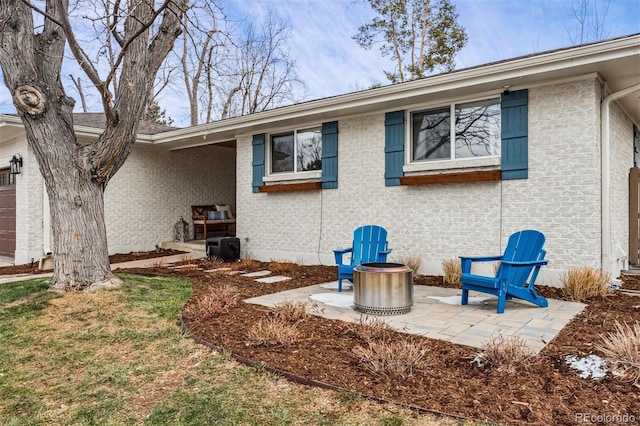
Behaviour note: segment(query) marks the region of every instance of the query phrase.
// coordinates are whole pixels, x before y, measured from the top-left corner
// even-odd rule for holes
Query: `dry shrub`
[[[461,266],[461,262],[459,258],[453,258],[449,259],[446,259],[441,262],[441,266],[443,271],[443,277],[444,283],[449,284],[460,284],[460,280],[462,273]]]
[[[529,348],[524,340],[516,336],[506,339],[502,336],[497,336],[482,345],[482,351],[476,357],[473,362],[476,362],[479,367],[493,369],[510,373],[515,373],[516,370],[521,369],[527,370],[528,366],[528,361],[535,355]]]
[[[269,317],[259,321],[255,326],[249,329],[245,337],[245,341],[248,346],[266,346],[270,347],[287,346],[294,344],[299,338],[300,333],[297,328],[297,325],[286,322],[283,319],[275,317]]]
[[[246,252],[242,258],[237,262],[233,264],[233,269],[237,269],[241,270],[246,269],[250,269],[254,267],[258,262],[254,259],[252,253],[250,252]]]
[[[421,343],[415,343],[404,340],[386,341],[369,341],[368,347],[356,346],[353,351],[358,361],[365,369],[374,374],[386,376],[399,376],[403,378],[411,377],[414,371],[424,365],[423,361],[426,351],[426,347]]]
[[[360,315],[358,323],[353,324],[351,328],[354,333],[360,338],[368,342],[373,341],[383,341],[387,339],[390,331],[394,329],[388,324],[384,318],[377,316]]]
[[[159,260],[153,261],[151,262],[151,266],[154,268],[163,268],[167,266],[166,263],[165,259],[161,258]]]
[[[240,293],[237,287],[228,284],[224,284],[219,287],[213,288],[209,294],[196,298],[192,303],[188,304],[184,311],[185,316],[202,320],[207,320],[226,312],[240,301]]]
[[[616,371],[622,374],[622,378],[633,382],[634,386],[640,387],[640,323],[636,321],[634,325],[630,327],[627,323],[621,324],[616,320],[615,325],[616,331],[601,336],[603,342],[595,347],[604,354],[606,360],[612,367]]]
[[[272,260],[269,266],[270,271],[275,274],[286,274],[296,270],[298,265],[292,262],[276,261]]]
[[[213,269],[223,268],[226,267],[224,260],[219,257],[215,256],[213,256],[209,261],[208,259],[207,264],[208,268]]]
[[[560,278],[564,292],[577,301],[582,301],[594,297],[607,295],[611,278],[610,274],[604,273],[599,269],[589,266],[584,266],[570,269],[562,274]]]
[[[217,287],[213,287],[211,290],[214,297],[221,301],[226,308],[231,308],[238,304],[240,297],[240,292],[237,287],[227,283],[225,283]]]
[[[274,306],[274,313],[275,317],[280,319],[288,323],[296,323],[308,317],[308,308],[311,302],[295,302],[288,300],[286,300],[280,303],[279,303]]]
[[[398,263],[403,264],[412,269],[414,277],[417,276],[422,262],[422,259],[416,255],[406,254],[407,255],[402,255],[398,257]]]

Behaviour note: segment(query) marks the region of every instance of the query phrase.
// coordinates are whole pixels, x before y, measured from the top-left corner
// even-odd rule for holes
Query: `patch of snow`
[[[320,287],[328,289],[333,289],[337,290],[338,288],[338,281],[334,281],[323,284],[321,284]],[[353,285],[352,283],[346,280],[343,280],[342,285],[342,290],[348,290],[352,289]]]
[[[461,305],[461,296],[453,296],[443,297],[433,296],[429,296],[429,298],[434,299],[446,304],[455,305]],[[474,297],[468,297],[468,304],[473,305],[477,305],[482,304],[490,298]]]
[[[580,358],[573,355],[569,355],[565,357],[565,360],[572,368],[581,372],[580,377],[583,378],[588,378],[597,379],[606,376],[608,371],[606,363],[603,359],[596,355],[591,354],[586,357]]]
[[[331,306],[342,308],[352,308],[354,304],[353,294],[318,293],[320,294],[313,294],[308,297],[313,300],[322,303],[326,305]]]

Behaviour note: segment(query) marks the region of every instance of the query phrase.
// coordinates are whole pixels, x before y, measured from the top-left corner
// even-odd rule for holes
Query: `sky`
[[[226,13],[231,17],[262,21],[270,8],[291,25],[291,35],[288,46],[295,61],[297,77],[305,83],[307,90],[306,100],[318,99],[365,89],[376,83],[389,84],[382,70],[393,70],[393,64],[389,58],[381,56],[375,45],[370,51],[361,49],[352,38],[357,32],[359,26],[370,21],[374,16],[365,0],[226,0],[222,3]],[[467,31],[468,43],[456,56],[456,70],[573,45],[579,25],[572,6],[577,0],[451,0],[459,16],[458,23]],[[610,0],[606,20],[605,39],[640,33],[640,0]],[[160,103],[177,126],[188,126],[188,100],[175,94],[161,97]],[[0,86],[0,113],[15,113],[9,94],[5,86]],[[79,111],[80,103],[78,98],[75,109]],[[74,92],[67,86],[69,95]]]

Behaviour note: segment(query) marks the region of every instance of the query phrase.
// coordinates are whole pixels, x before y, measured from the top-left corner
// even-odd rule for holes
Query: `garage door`
[[[10,174],[10,168],[0,170],[0,255],[13,257],[15,254],[16,220],[16,192],[14,178]]]

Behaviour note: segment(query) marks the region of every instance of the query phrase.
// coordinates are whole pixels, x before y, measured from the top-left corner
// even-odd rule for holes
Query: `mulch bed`
[[[194,293],[183,311],[183,322],[194,336],[249,360],[304,378],[328,384],[364,395],[447,415],[505,424],[582,424],[587,417],[591,423],[640,422],[640,388],[609,374],[601,379],[584,379],[564,361],[570,355],[581,357],[599,353],[596,348],[603,334],[615,331],[616,322],[632,324],[640,321],[640,297],[617,292],[606,297],[589,300],[584,311],[576,317],[536,356],[527,363],[525,368],[499,370],[479,368],[471,362],[479,351],[475,348],[393,331],[392,339],[424,344],[427,349],[424,363],[409,376],[403,377],[372,374],[359,363],[353,351],[354,347],[368,345],[357,328],[362,326],[311,315],[297,324],[300,338],[292,345],[271,347],[247,345],[247,331],[256,327],[260,321],[273,316],[273,309],[242,302],[222,313],[212,316],[199,301],[223,285],[233,285],[240,293],[241,300],[258,296],[335,280],[338,271],[332,266],[301,266],[292,264],[254,262],[250,267],[242,266],[246,272],[268,269],[274,273],[289,276],[291,280],[268,284],[224,272],[206,273],[196,270],[174,270],[165,268],[130,270],[126,271],[148,275],[165,275],[186,277],[193,283]],[[561,289],[537,285],[540,294],[548,298],[566,299]],[[623,289],[640,290],[640,277],[631,275],[623,277]],[[417,276],[415,285],[442,285],[442,277]],[[220,265],[201,260],[202,268],[209,269]]]

